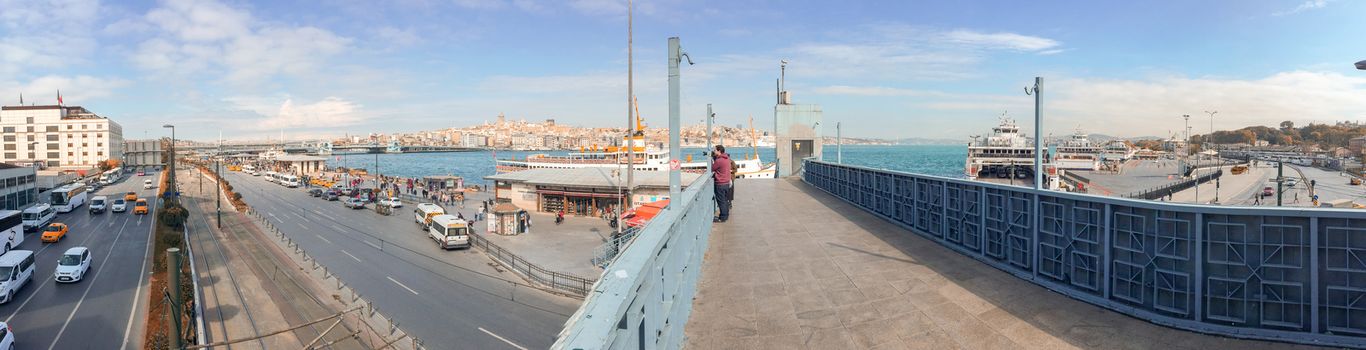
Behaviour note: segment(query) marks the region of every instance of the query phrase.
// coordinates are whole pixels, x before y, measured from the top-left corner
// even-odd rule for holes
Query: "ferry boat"
[[[1030,138],[1020,133],[1015,121],[1002,114],[999,125],[992,129],[992,134],[979,141],[980,137],[974,136],[973,141],[968,144],[968,152],[965,168],[965,175],[968,179],[985,181],[991,179],[1032,179],[1034,175],[1034,150]],[[1045,188],[1056,190],[1059,186],[1057,168],[1049,164],[1045,164],[1046,173]],[[1046,154],[1043,159],[1049,159]]]
[[[1120,140],[1113,140],[1103,144],[1102,158],[1102,162],[1111,163],[1120,163],[1125,162],[1133,158],[1136,152],[1135,148],[1129,145],[1126,141]]]
[[[1052,163],[1057,167],[1061,169],[1094,170],[1099,170],[1101,163],[1101,156],[1104,150],[1101,146],[1090,141],[1088,135],[1080,130],[1078,130],[1069,139],[1055,146],[1055,153],[1052,159]]]
[[[669,171],[670,161],[669,150],[655,148],[647,145],[641,130],[631,136],[623,137],[622,146],[610,146],[599,148],[595,145],[587,149],[581,148],[579,152],[573,152],[563,156],[553,156],[545,154],[532,154],[522,160],[506,159],[496,160],[496,170],[500,173],[532,169],[565,169],[599,167],[625,169],[630,162],[630,147],[634,148],[635,157],[634,167],[635,171]],[[756,152],[752,156],[738,157],[732,151],[731,156],[736,165],[736,177],[745,179],[758,178],[774,178],[776,172],[775,165],[763,163]],[[709,159],[704,154],[694,158],[693,154],[686,154],[684,159],[680,161],[680,167],[683,172],[706,173]],[[638,117],[637,124],[641,123]]]

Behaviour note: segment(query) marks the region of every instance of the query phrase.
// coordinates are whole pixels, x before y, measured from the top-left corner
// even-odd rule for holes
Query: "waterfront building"
[[[124,159],[123,166],[130,169],[154,166],[159,166],[164,163],[164,159],[165,151],[163,146],[166,141],[162,139],[149,139],[145,140],[129,140],[125,141],[123,146],[124,154]]]
[[[36,168],[0,163],[0,210],[19,210],[39,201],[36,186]]]
[[[567,169],[531,169],[488,176],[484,179],[495,182],[495,198],[500,202],[513,204],[521,208],[532,208],[538,212],[556,213],[563,209],[567,215],[600,216],[605,211],[617,206],[624,197],[626,184],[625,173],[614,172],[612,168],[571,168]],[[642,172],[634,173],[635,188],[631,197],[632,203],[647,203],[669,198],[669,173],[664,171]],[[684,172],[682,176],[682,184],[691,183],[699,174]]]
[[[277,171],[298,175],[307,175],[319,173],[325,168],[325,164],[326,158],[314,156],[302,155],[283,154],[274,157],[271,161],[273,162],[273,167]]]
[[[98,115],[80,106],[41,105],[37,106],[0,106],[0,126],[3,130],[3,150],[0,154],[0,160],[11,164],[36,162],[46,166],[73,169],[88,169],[107,159],[122,159],[122,147],[123,143],[122,128],[118,123]]]

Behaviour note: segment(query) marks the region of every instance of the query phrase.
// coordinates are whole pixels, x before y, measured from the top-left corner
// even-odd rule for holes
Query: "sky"
[[[647,126],[667,126],[667,37],[677,36],[695,64],[681,68],[683,124],[702,123],[706,104],[712,104],[720,125],[745,125],[751,116],[758,129],[771,129],[779,60],[788,60],[786,85],[796,103],[820,104],[824,112],[823,134],[834,135],[837,121],[849,137],[963,139],[988,132],[1004,112],[1032,133],[1033,99],[1022,90],[1041,76],[1045,134],[1062,135],[1076,130],[1118,136],[1167,136],[1184,128],[1182,115],[1191,115],[1195,134],[1209,131],[1211,117],[1215,129],[1294,122],[1366,121],[1366,74],[1351,65],[1366,58],[1366,0],[1152,1],[783,1],[639,0],[634,5],[634,86]],[[625,127],[627,115],[627,12],[624,0],[286,0],[264,1],[222,0],[101,1],[97,0],[0,0],[0,103],[54,104],[59,89],[67,105],[80,105],[120,123],[128,139],[164,136],[163,123],[177,124],[178,137],[202,140],[284,138],[297,139],[426,130],[482,124],[504,114],[511,120],[554,120],[561,124],[595,127]]]

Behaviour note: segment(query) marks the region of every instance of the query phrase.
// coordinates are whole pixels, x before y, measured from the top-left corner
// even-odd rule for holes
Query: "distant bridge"
[[[225,144],[221,146],[221,152],[219,145],[205,144],[186,146],[180,146],[184,149],[197,151],[202,153],[243,154],[257,154],[273,150],[294,154],[330,155],[336,153],[347,154],[360,153],[364,154],[385,153],[424,153],[480,151],[484,148],[419,145],[403,145],[396,142],[392,142],[385,144],[372,143],[335,146],[329,141],[296,141],[284,143],[247,143]]]

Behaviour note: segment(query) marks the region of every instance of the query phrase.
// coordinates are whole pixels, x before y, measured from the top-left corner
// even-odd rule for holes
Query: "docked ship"
[[[1070,138],[1055,146],[1052,162],[1057,168],[1064,169],[1087,170],[1099,170],[1101,165],[1101,156],[1104,151],[1103,147],[1089,140],[1089,135],[1078,129]]]
[[[639,171],[670,171],[670,159],[669,150],[650,147],[644,138],[643,125],[631,136],[622,137],[622,146],[609,146],[600,148],[595,145],[563,156],[555,156],[544,154],[532,154],[521,160],[511,159],[500,159],[496,161],[496,170],[500,173],[532,169],[615,168],[624,170],[631,161],[631,153],[634,152],[634,170]],[[736,164],[736,178],[775,178],[775,164],[764,164],[755,152],[752,156],[738,157],[732,152],[732,159]],[[696,158],[691,154],[686,154],[684,159],[680,160],[680,169],[685,172],[700,173],[707,171],[708,156],[700,154]],[[637,124],[642,124],[638,117]]]
[[[1104,144],[1102,154],[1102,162],[1107,163],[1120,163],[1125,162],[1133,158],[1136,152],[1135,148],[1129,145],[1126,141],[1120,140],[1113,140]]]
[[[968,179],[995,182],[1006,179],[1015,180],[1033,179],[1035,173],[1034,158],[1035,153],[1030,138],[1020,133],[1019,129],[1014,120],[1008,118],[1003,114],[1000,119],[1000,124],[992,129],[992,133],[984,138],[974,136],[973,141],[968,144],[968,153],[965,166],[965,174]],[[1045,164],[1046,173],[1045,188],[1052,189],[1060,188],[1056,168],[1050,164]],[[1046,153],[1042,159],[1049,159]]]

